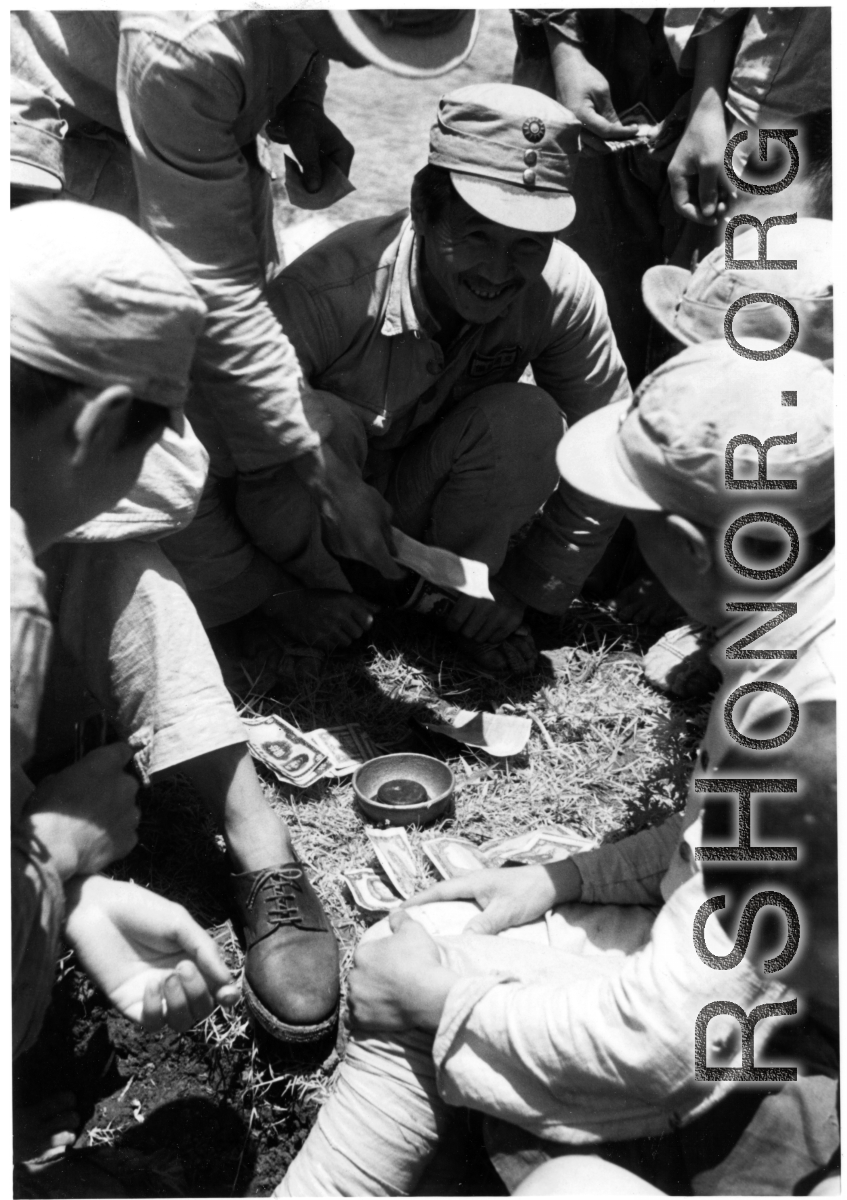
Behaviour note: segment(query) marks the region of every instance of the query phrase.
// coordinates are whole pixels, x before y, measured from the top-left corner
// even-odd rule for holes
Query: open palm
[[[136,885],[94,876],[74,881],[67,889],[68,907],[66,934],[87,973],[120,1012],[149,1030],[158,1030],[165,1024],[182,1033],[210,1013],[217,1003],[233,1004],[237,991],[213,941],[182,907]]]

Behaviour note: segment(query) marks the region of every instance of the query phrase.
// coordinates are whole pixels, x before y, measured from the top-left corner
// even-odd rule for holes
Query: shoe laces
[[[301,867],[283,866],[262,873],[253,884],[247,899],[247,908],[252,908],[258,893],[262,892],[268,900],[267,916],[275,927],[283,925],[303,926],[303,917],[300,909],[299,898],[303,893],[303,875]]]

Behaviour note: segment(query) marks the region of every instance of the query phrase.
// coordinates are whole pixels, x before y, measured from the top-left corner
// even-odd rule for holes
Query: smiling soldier
[[[564,425],[631,394],[600,287],[582,260],[554,236],[573,219],[575,208],[570,189],[580,125],[569,111],[538,92],[510,85],[482,83],[443,96],[431,134],[429,160],[412,184],[411,211],[352,223],[308,250],[280,274],[269,288],[268,300],[292,342],[314,394],[304,397],[307,415],[328,453],[346,467],[351,504],[362,490],[382,496],[384,519],[413,537],[487,564],[494,601],[433,594],[414,576],[378,591],[331,555],[321,539],[318,511],[290,466],[239,483],[236,504],[241,527],[256,546],[291,573],[292,585],[263,608],[297,639],[329,648],[350,643],[371,624],[374,598],[401,603],[416,611],[437,610],[465,652],[487,671],[520,673],[532,668],[536,652],[521,626],[526,607],[562,614],[570,605],[617,523],[618,514],[558,483],[554,454]],[[175,560],[192,587],[193,566],[206,552],[196,527],[171,538]],[[543,514],[519,545],[509,543],[542,507]],[[519,382],[530,365],[536,384]],[[204,596],[194,589],[202,613]]]

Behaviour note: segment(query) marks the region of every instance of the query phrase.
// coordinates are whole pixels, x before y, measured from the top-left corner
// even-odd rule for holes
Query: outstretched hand
[[[579,47],[568,42],[549,27],[545,27],[547,33],[555,79],[557,100],[575,115],[587,131],[606,141],[629,140],[638,135],[638,122],[621,123],[612,102],[609,85],[604,75],[588,62]]]
[[[305,485],[313,493],[320,509],[326,542],[330,550],[337,556],[367,563],[378,571],[384,578],[398,580],[406,574],[393,558],[393,537],[391,531],[392,509],[376,489],[369,485],[328,446],[324,445],[315,454],[302,456],[294,461],[295,469]]]
[[[152,1032],[166,1025],[181,1033],[210,1014],[216,1004],[231,1006],[239,993],[212,939],[190,916],[183,907],[137,885],[94,876],[73,881],[66,890],[68,910],[66,935],[87,973],[120,1012]]]
[[[565,860],[552,867],[538,865],[508,868],[495,868],[476,871],[435,884],[404,902],[403,909],[422,904],[463,899],[476,901],[483,910],[471,920],[463,931],[467,933],[492,934],[537,920],[556,904],[577,898],[581,886],[576,868],[571,865],[571,872],[566,871]]]

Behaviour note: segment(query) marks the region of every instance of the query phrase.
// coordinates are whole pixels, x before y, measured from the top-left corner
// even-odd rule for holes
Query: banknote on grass
[[[367,868],[352,868],[343,873],[357,909],[369,923],[380,919],[401,905],[403,899],[394,893],[388,883],[373,871]]]
[[[547,826],[507,837],[492,839],[478,847],[488,866],[496,867],[511,862],[529,865],[556,861],[576,853],[595,848],[597,844],[594,840],[554,827]]]
[[[308,787],[323,776],[328,765],[327,755],[310,743],[300,731],[275,714],[252,718],[241,718],[247,734],[251,754],[266,766],[283,781],[298,787]]]
[[[556,861],[578,852],[594,848],[597,842],[579,835],[550,825],[516,835],[490,840],[478,846],[463,838],[452,836],[443,836],[423,842],[420,847],[443,879],[452,879],[479,869],[504,866],[507,862],[529,865]]]
[[[452,836],[442,836],[422,843],[421,848],[442,878],[451,879],[478,870],[483,869],[489,865],[474,844],[463,838]]]
[[[351,774],[361,765],[377,755],[379,751],[363,729],[357,723],[303,732],[276,714],[241,719],[246,730],[250,752],[284,782],[304,788],[323,778],[331,776],[341,777]]]
[[[365,831],[370,843],[389,879],[404,898],[409,898],[416,890],[418,873],[413,851],[405,829],[401,827],[394,827],[383,830],[366,827]]]
[[[327,756],[328,765],[324,773],[341,777],[351,774],[362,764],[377,756],[381,752],[358,723],[350,723],[346,725],[315,729],[303,734],[305,739]]]

